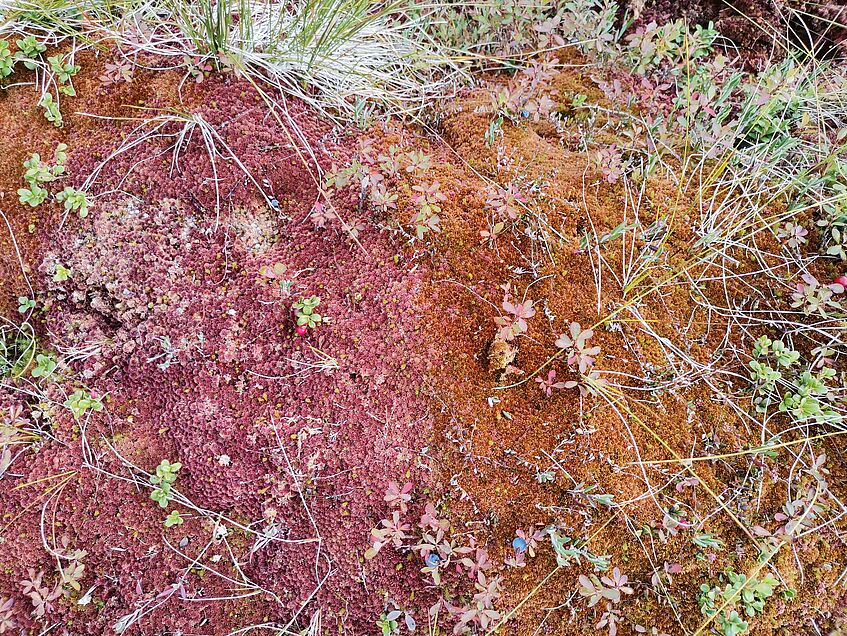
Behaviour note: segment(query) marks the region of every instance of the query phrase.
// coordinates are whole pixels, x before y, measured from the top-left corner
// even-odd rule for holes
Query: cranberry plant
[[[389,482],[384,499],[390,511],[371,532],[371,547],[363,554],[366,560],[375,559],[386,547],[391,547],[396,553],[410,555],[416,554],[420,564],[420,572],[443,590],[443,596],[428,611],[431,620],[446,616],[454,619],[454,633],[461,634],[492,628],[502,616],[495,606],[501,595],[500,585],[501,577],[493,574],[495,567],[489,558],[486,550],[477,546],[474,539],[454,529],[450,521],[441,517],[433,503],[426,503],[415,524],[408,518],[411,511],[413,484],[408,482],[401,486],[396,482]],[[380,618],[382,629],[396,630],[396,621],[400,614],[388,613]]]
[[[321,301],[320,296],[314,296],[307,297],[303,297],[296,301],[292,305],[295,315],[297,327],[314,329],[324,322],[324,318],[316,310]]]
[[[155,487],[150,496],[161,508],[167,508],[172,498],[172,488],[177,479],[178,473],[182,466],[180,462],[171,463],[167,459],[163,459],[157,466],[154,474],[150,477],[150,481]]]
[[[533,301],[528,299],[521,301],[515,300],[511,294],[511,288],[508,284],[503,287],[504,294],[501,306],[505,314],[494,319],[495,324],[498,328],[497,338],[507,342],[511,342],[528,331],[528,324],[527,320],[535,316],[536,312]]]

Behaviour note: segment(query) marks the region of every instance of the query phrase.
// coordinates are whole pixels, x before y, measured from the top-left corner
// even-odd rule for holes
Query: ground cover
[[[672,9],[652,6],[629,14],[615,5],[589,2],[548,5],[449,5],[428,11],[313,2],[289,13],[275,5],[198,3],[184,13],[164,4],[19,6],[7,15],[0,176],[2,311],[0,385],[0,633],[125,634],[363,633],[756,634],[840,633],[845,603],[843,408],[843,71],[798,53],[745,57],[708,24],[650,21]],[[337,61],[350,42],[375,56],[346,69]],[[287,31],[282,51],[269,45],[274,28]],[[408,73],[386,89],[387,66]]]

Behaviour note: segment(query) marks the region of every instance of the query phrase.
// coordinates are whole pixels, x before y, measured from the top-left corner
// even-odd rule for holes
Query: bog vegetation
[[[409,3],[356,0],[196,0],[0,1],[0,124],[6,129],[0,178],[0,633],[27,634],[583,634],[838,634],[847,628],[845,329],[847,318],[847,77],[832,35],[825,59],[792,28],[841,29],[840,16],[816,16],[786,3],[786,34],[769,31],[767,56],[721,34],[721,24],[696,24],[641,4],[600,0]]]

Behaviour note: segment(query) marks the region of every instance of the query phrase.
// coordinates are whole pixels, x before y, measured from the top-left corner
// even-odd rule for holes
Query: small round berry
[[[296,328],[296,332],[299,336],[303,336],[307,334],[308,328],[306,325],[298,325]]]
[[[517,551],[521,552],[525,552],[527,548],[527,543],[525,539],[521,537],[515,537],[512,542],[512,547]]]
[[[847,275],[842,275],[835,278],[834,282],[841,285],[846,288],[847,288]]]
[[[441,563],[441,559],[439,555],[435,553],[431,553],[425,557],[425,561],[426,565],[431,568],[439,567],[437,566]]]

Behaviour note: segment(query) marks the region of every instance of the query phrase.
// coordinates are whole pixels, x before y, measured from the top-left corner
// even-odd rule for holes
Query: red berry
[[[835,278],[834,282],[843,286],[847,289],[847,275],[842,275]]]
[[[309,328],[305,325],[300,325],[296,327],[296,332],[298,335],[303,336],[307,333],[308,329]]]

